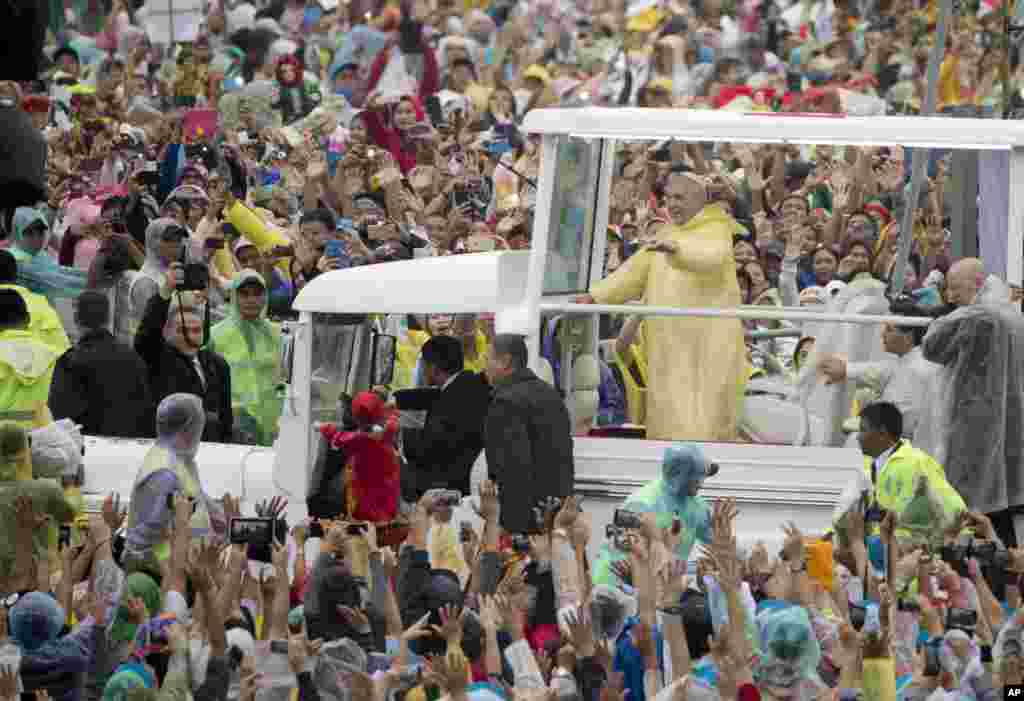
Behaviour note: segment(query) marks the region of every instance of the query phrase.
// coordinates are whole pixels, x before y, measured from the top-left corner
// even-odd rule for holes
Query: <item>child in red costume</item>
[[[395,441],[399,428],[398,415],[387,408],[381,398],[373,392],[362,392],[352,401],[352,415],[358,429],[353,431],[339,431],[334,424],[323,425],[321,432],[334,448],[344,452],[346,459],[349,517],[353,520],[383,523],[392,521],[397,515],[400,490],[400,465]]]

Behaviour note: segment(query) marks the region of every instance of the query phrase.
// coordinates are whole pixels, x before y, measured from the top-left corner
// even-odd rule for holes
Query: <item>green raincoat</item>
[[[74,506],[67,500],[61,487],[54,479],[32,479],[31,457],[28,451],[27,433],[23,428],[11,423],[1,423],[0,428],[0,522],[10,526],[0,529],[0,577],[12,576],[15,558],[16,537],[14,504],[17,498],[24,496],[31,498],[38,514],[50,515],[52,525],[38,530],[34,538],[36,557],[47,558],[50,545],[56,543],[56,529],[58,524],[71,522],[75,515]]]
[[[623,509],[639,513],[656,513],[657,526],[663,529],[671,527],[674,519],[678,518],[682,524],[681,541],[675,556],[687,562],[694,544],[710,542],[710,505],[700,496],[691,496],[691,486],[701,484],[704,479],[715,471],[697,444],[681,443],[666,448],[663,458],[662,478],[649,482],[634,492],[623,504]],[[607,543],[602,548],[594,569],[594,584],[613,584],[614,576],[611,566],[613,562],[624,559],[625,555]]]
[[[270,446],[276,436],[282,408],[282,400],[278,391],[278,373],[280,353],[280,327],[266,319],[267,305],[265,301],[259,320],[247,321],[242,319],[237,302],[237,290],[243,285],[257,282],[266,290],[266,285],[261,275],[253,270],[243,270],[236,277],[232,285],[234,293],[229,304],[228,318],[211,328],[210,347],[227,361],[231,371],[232,401],[237,424],[243,433],[253,433],[252,438],[257,445]]]

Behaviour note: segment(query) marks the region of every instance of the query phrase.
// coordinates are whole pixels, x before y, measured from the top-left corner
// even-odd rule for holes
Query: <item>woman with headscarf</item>
[[[18,282],[33,292],[46,296],[51,303],[58,299],[76,298],[87,287],[87,272],[60,265],[49,250],[50,227],[42,211],[26,207],[19,207],[13,216],[14,240],[10,250],[18,262]]]
[[[237,438],[240,433],[247,434],[245,443],[269,446],[273,444],[282,405],[277,393],[277,375],[280,357],[280,331],[277,325],[267,320],[267,289],[263,277],[254,270],[247,269],[238,274],[232,284],[232,293],[227,318],[212,328],[210,348],[221,355],[230,366],[232,379],[232,394]]]
[[[279,94],[278,100],[274,106],[281,113],[283,124],[288,125],[306,116],[321,103],[322,99],[319,83],[306,79],[301,62],[293,55],[289,54],[280,58],[275,69],[275,76]]]
[[[165,536],[173,514],[169,505],[171,496],[180,492],[194,501],[195,507],[190,523],[193,537],[221,535],[226,531],[222,507],[204,492],[199,476],[196,458],[206,421],[206,412],[199,397],[188,394],[172,394],[161,402],[157,410],[157,439],[146,455],[133,486],[127,525],[124,561],[140,563],[140,567],[150,567],[159,572],[158,562],[169,557],[169,548]]]
[[[404,95],[392,104],[388,104],[387,99],[379,95],[373,95],[368,99],[367,108],[360,116],[368,131],[371,141],[389,152],[399,167],[403,175],[408,174],[416,165],[417,140],[409,138],[410,130],[416,125],[424,122],[425,114],[418,98],[411,95]]]
[[[46,690],[54,701],[79,701],[93,654],[100,637],[104,634],[104,605],[95,605],[92,615],[84,621],[70,634],[58,638],[65,622],[65,612],[52,596],[34,590],[21,597],[8,612],[10,637],[20,647],[22,654],[20,673],[25,693]]]

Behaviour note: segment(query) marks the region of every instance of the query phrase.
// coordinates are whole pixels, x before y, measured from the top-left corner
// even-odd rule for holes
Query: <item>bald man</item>
[[[931,324],[921,347],[925,358],[941,366],[934,383],[932,400],[922,405],[933,409],[923,412],[913,442],[917,447],[933,455],[944,467],[948,481],[963,496],[970,509],[988,514],[1006,546],[1024,542],[1024,452],[1021,448],[1021,438],[1024,434],[1024,317],[1009,302],[1008,287],[994,276],[986,275],[983,263],[975,258],[961,260],[950,268],[946,280],[947,314]]]
[[[967,258],[957,262],[950,267],[946,277],[946,302],[953,307],[961,307],[970,305],[974,303],[986,280],[986,275],[983,262],[976,258]]]

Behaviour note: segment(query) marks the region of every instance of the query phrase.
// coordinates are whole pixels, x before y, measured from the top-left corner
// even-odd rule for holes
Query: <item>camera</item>
[[[252,518],[232,518],[229,525],[229,540],[232,545],[243,545],[268,547],[273,542],[274,528],[273,518],[254,517]]]
[[[850,603],[849,606],[849,614],[851,627],[853,627],[858,632],[863,629],[866,619],[866,607],[860,604]]]
[[[995,567],[1004,570],[1009,566],[1009,552],[1003,549],[998,548],[994,542],[980,542],[972,539],[969,543],[965,544],[944,545],[941,550],[941,559],[953,566],[964,566],[968,560],[972,558],[977,559],[981,567]]]
[[[616,528],[627,530],[635,530],[642,528],[642,520],[640,514],[626,509],[616,509],[614,512],[613,523]]]
[[[325,533],[323,525],[318,519],[309,523],[308,536],[311,538],[317,538],[322,539],[325,537]]]
[[[512,538],[512,548],[515,553],[522,555],[527,555],[530,551],[531,545],[528,536],[522,535],[517,535]]]
[[[433,498],[435,508],[453,508],[459,505],[462,499],[462,493],[456,490],[436,489],[428,491],[427,495]]]
[[[183,268],[183,281],[177,288],[178,291],[203,291],[207,289],[209,285],[209,270],[207,265],[199,262],[190,262],[187,243],[185,243],[182,250],[181,261]],[[183,239],[187,241],[187,231],[183,235]],[[163,237],[168,238],[169,231]]]
[[[360,522],[347,523],[345,531],[347,535],[354,536],[360,535],[368,531],[368,523]]]
[[[977,625],[978,616],[976,611],[954,607],[949,609],[947,616],[946,630],[960,630],[969,634],[973,633]]]
[[[473,532],[473,528],[471,523],[467,521],[462,521],[460,524],[460,528],[459,537],[460,543],[467,543],[472,541]]]
[[[538,501],[537,505],[533,509],[533,526],[536,531],[540,532],[545,530],[550,519],[561,510],[565,502],[565,497],[547,497]],[[581,508],[577,505],[577,511],[582,512]]]
[[[941,638],[929,642],[924,645],[924,649],[925,665],[922,673],[924,677],[936,677],[940,675],[942,671],[940,652],[943,641]]]
[[[617,526],[613,524],[608,524],[605,528],[605,533],[606,539],[610,541],[617,550],[624,551],[629,549],[629,535],[626,529]]]

